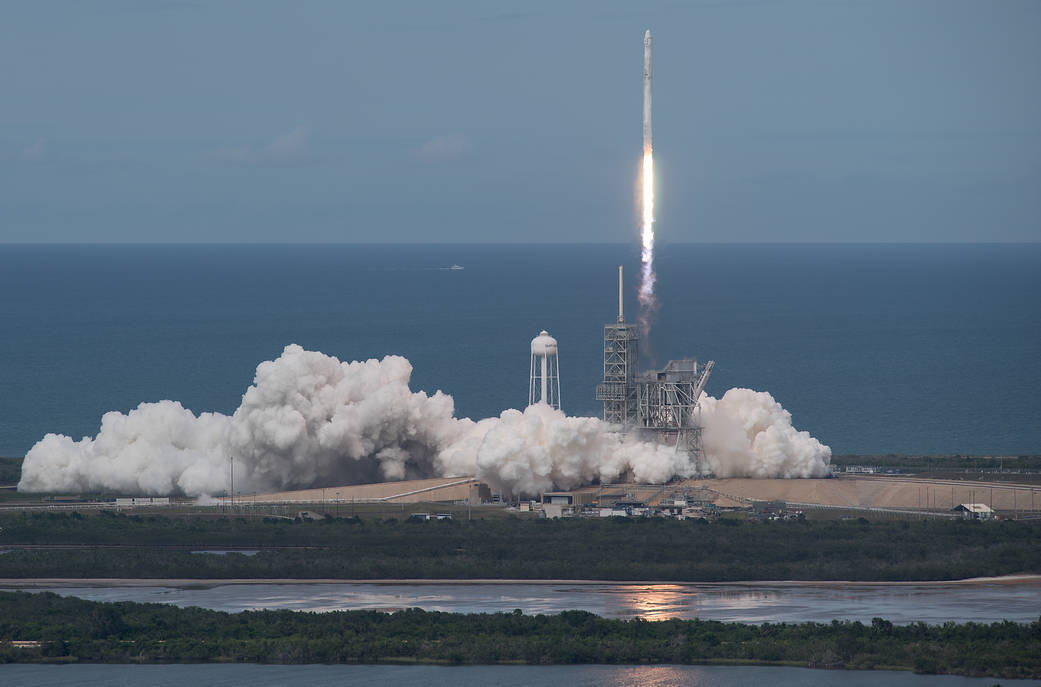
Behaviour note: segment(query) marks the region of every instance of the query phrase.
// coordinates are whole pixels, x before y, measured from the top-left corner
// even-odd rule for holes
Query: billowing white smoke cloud
[[[435,453],[459,432],[452,398],[438,391],[433,396],[410,390],[411,363],[399,356],[387,356],[381,361],[343,363],[335,358],[288,345],[279,359],[259,364],[254,382],[231,418],[223,444],[224,455],[235,457],[237,474],[243,474],[252,488],[314,485],[322,481],[355,480],[378,481],[431,474]]]
[[[77,442],[64,435],[48,434],[30,450],[24,461],[19,491],[97,492],[108,491],[135,494],[206,493],[225,483],[227,470],[222,445],[230,418],[219,414],[204,413],[197,417],[174,401],[161,401],[157,403],[144,403],[127,414],[108,412],[102,418],[101,429],[95,439],[85,438]]]
[[[614,479],[629,469],[640,482],[663,482],[674,476],[689,477],[697,470],[685,453],[661,445],[621,438],[597,418],[569,417],[544,405],[503,412],[501,416],[476,422],[454,418],[454,399],[442,393],[413,392],[408,386],[412,368],[406,359],[396,356],[350,364],[291,344],[277,360],[260,363],[253,384],[232,416],[213,413],[194,414],[174,401],[146,402],[128,413],[106,413],[98,436],[77,441],[50,433],[27,453],[18,490],[66,492],[111,491],[136,494],[212,495],[227,490],[230,461],[234,462],[235,490],[256,491],[446,475],[474,475],[508,492],[532,494],[554,487],[569,488],[594,481]],[[806,433],[793,430],[789,415],[767,394],[734,388],[720,400],[704,399],[705,447],[711,467],[719,476],[818,476],[826,473],[830,451]]]
[[[601,420],[589,417],[570,417],[543,404],[537,404],[522,410],[505,410],[499,418],[484,420],[470,427],[460,439],[442,451],[437,462],[443,474],[471,474],[506,488],[513,493],[534,494],[555,487],[565,489],[589,483],[596,479],[610,481],[629,469],[640,482],[663,482],[674,476],[693,476],[696,470],[686,453],[661,445],[622,438]]]
[[[798,431],[791,425],[791,416],[769,393],[740,388],[731,388],[719,400],[706,396],[701,401],[703,432],[703,448],[709,468],[719,477],[796,478],[823,477],[828,475],[831,450],[804,431]]]

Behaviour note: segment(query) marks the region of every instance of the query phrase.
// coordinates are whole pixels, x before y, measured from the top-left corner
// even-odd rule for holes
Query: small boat
[[[449,269],[455,271],[462,270],[465,268],[457,264],[453,264]]]

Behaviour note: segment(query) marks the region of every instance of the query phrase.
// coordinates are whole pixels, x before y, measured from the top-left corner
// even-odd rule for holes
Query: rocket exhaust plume
[[[568,417],[561,411],[541,403],[476,422],[455,416],[453,398],[439,391],[431,395],[410,389],[411,364],[400,356],[350,363],[290,344],[277,359],[259,363],[253,383],[232,415],[209,412],[197,414],[170,400],[142,404],[125,414],[114,411],[104,414],[97,436],[76,439],[49,433],[26,454],[18,490],[24,492],[109,492],[158,495],[215,495],[230,489],[228,463],[233,460],[236,491],[264,491],[439,476],[474,475],[493,486],[513,493],[534,495],[554,487],[565,489],[599,480],[612,481],[629,470],[639,482],[661,483],[674,476],[691,477],[698,469],[688,453],[660,444],[620,438],[609,424],[592,417]],[[709,467],[719,476],[822,477],[829,473],[830,448],[792,426],[791,417],[768,393],[733,388],[720,399],[703,397],[704,444]]]
[[[654,267],[654,184],[652,130],[652,43],[651,32],[647,30],[644,37],[643,106],[643,147],[642,180],[641,247],[641,280],[638,297],[641,305],[639,319],[642,338],[646,341],[649,333],[651,315],[657,306],[654,290],[656,278]]]

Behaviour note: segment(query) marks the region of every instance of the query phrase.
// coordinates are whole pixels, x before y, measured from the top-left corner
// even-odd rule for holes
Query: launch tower
[[[637,421],[635,429],[642,438],[652,438],[660,443],[676,447],[676,451],[686,451],[695,463],[699,474],[703,474],[699,401],[714,365],[713,360],[700,367],[694,358],[668,361],[664,368],[646,372],[639,376],[636,383],[637,409]]]
[[[604,420],[609,423],[625,427],[635,424],[637,417],[637,391],[635,383],[638,367],[638,338],[636,326],[625,323],[623,309],[623,268],[618,266],[618,322],[605,325],[604,330],[603,363],[603,382],[596,387],[596,398],[604,403]]]
[[[703,473],[699,401],[714,366],[714,360],[700,366],[694,357],[670,361],[661,369],[638,373],[638,337],[636,327],[625,323],[622,308],[622,268],[619,266],[619,309],[618,322],[604,326],[604,381],[596,387],[596,399],[604,402],[604,420],[619,427],[623,433],[634,433],[642,439],[656,441],[688,453],[697,466],[699,474]]]

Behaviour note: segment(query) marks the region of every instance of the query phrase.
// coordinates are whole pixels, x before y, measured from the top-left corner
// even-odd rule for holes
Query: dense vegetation
[[[582,579],[704,581],[769,580],[940,580],[1041,571],[1041,522],[912,521],[883,522],[851,521],[747,522],[723,519],[717,522],[638,519],[493,520],[416,522],[392,520],[333,519],[314,522],[218,518],[36,513],[0,515],[0,548],[14,547],[0,558],[0,577],[282,578],[329,578],[352,579],[413,578]],[[192,548],[250,547],[262,549],[256,556],[206,556],[191,553]],[[74,549],[22,548],[18,545],[90,545]]]
[[[51,594],[0,593],[0,661],[331,663],[436,662],[455,664],[528,663],[534,664],[611,663],[762,663],[857,669],[912,669],[918,672],[1041,678],[1041,621],[1026,625],[1011,623],[895,626],[877,617],[870,626],[857,622],[749,625],[695,620],[644,621],[607,620],[581,610],[548,616],[511,613],[465,615],[412,610],[391,614],[369,611],[319,613],[268,611],[233,613],[130,602],[98,603]],[[17,649],[6,640],[37,641],[39,646]]]
[[[21,469],[23,458],[4,457],[0,457],[0,486],[17,484],[21,478]]]

